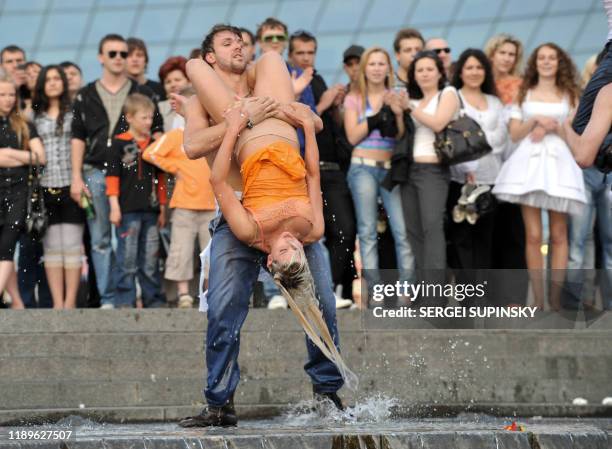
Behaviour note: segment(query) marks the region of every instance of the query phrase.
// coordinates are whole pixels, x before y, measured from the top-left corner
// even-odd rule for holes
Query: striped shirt
[[[369,133],[367,137],[356,145],[354,149],[374,150],[393,151],[396,142],[396,138],[383,137],[378,129],[375,129]],[[359,118],[359,123],[365,121],[367,117],[375,115],[375,113],[367,102],[366,105],[365,112],[362,111],[362,102],[360,96],[352,94],[346,96],[344,103],[345,110],[352,110],[357,111]]]
[[[58,133],[56,120],[43,113],[35,117],[34,122],[37,132],[43,144],[46,158],[46,163],[40,184],[44,187],[59,188],[71,185],[71,135],[72,111],[65,113],[62,130]]]

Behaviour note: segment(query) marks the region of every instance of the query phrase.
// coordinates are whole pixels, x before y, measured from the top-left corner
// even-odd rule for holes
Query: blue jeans
[[[566,287],[573,303],[581,303],[585,279],[583,265],[585,254],[585,245],[587,237],[592,228],[594,216],[598,223],[600,240],[602,247],[602,267],[601,292],[604,299],[603,309],[608,309],[612,308],[612,199],[610,192],[612,181],[612,174],[607,175],[605,182],[603,173],[592,167],[583,170],[587,200],[587,204],[582,214],[578,215],[570,215],[569,224],[570,241],[567,282]]]
[[[106,189],[105,172],[96,168],[90,168],[83,171],[84,181],[92,196],[92,200],[95,210],[95,218],[86,220],[91,238],[91,250],[93,266],[95,272],[98,290],[101,304],[114,304],[117,267],[114,252],[111,245],[111,224],[109,219],[110,209]]]
[[[117,243],[118,281],[115,305],[123,305],[134,306],[136,298],[136,289],[135,280],[137,276],[141,288],[144,307],[158,307],[167,302],[161,290],[161,278],[159,270],[159,249],[160,239],[157,225],[158,213],[148,212],[125,213],[117,230]]]
[[[397,264],[400,271],[400,279],[406,281],[412,281],[414,277],[415,259],[407,237],[399,185],[390,192],[379,185],[388,173],[388,169],[357,164],[351,164],[348,172],[347,179],[355,207],[357,222],[357,229],[363,268],[369,277],[379,265],[378,261],[377,240],[378,198],[381,197],[387,214],[395,245]],[[377,281],[374,279],[367,279],[369,286]]]
[[[225,221],[217,219],[212,225],[214,231],[211,243],[209,286],[207,295],[208,305],[208,323],[206,343],[207,384],[204,394],[208,403],[213,406],[224,406],[237,388],[240,375],[238,360],[240,344],[240,330],[249,310],[249,300],[260,269],[267,259],[265,254],[240,242],[233,234]],[[313,277],[323,316],[336,345],[340,345],[336,322],[335,299],[319,242],[304,248]],[[317,392],[335,392],[343,386],[343,380],[335,365],[324,356],[319,349],[306,337],[308,360],[304,367]]]

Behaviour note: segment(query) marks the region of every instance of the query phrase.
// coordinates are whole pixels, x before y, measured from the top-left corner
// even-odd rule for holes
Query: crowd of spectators
[[[363,268],[368,285],[377,282],[376,268],[398,268],[400,280],[417,281],[422,270],[531,269],[603,268],[602,297],[612,301],[612,178],[587,165],[582,169],[575,160],[567,132],[583,88],[607,50],[589,60],[581,77],[570,56],[554,42],[542,43],[527,55],[520,40],[506,33],[491,37],[483,49],[469,48],[455,56],[451,42],[408,28],[399,30],[393,42],[377,42],[378,46],[350,45],[340,61],[348,79],[330,86],[316,70],[317,37],[304,29],[291,33],[283,22],[268,17],[254,33],[241,27],[247,61],[270,50],[285,55],[297,100],[310,106],[321,117],[325,128],[317,135],[325,220],[324,240],[338,307],[363,307],[355,280]],[[44,66],[30,59],[17,44],[3,47],[0,56],[0,291],[11,308],[37,307],[72,308],[78,305],[103,308],[176,306],[187,309],[195,304],[194,273],[200,269],[198,254],[209,242],[208,224],[217,214],[205,159],[190,159],[183,149],[182,99],[194,94],[185,68],[188,58],[199,58],[199,51],[169,57],[157,70],[158,81],[149,78],[150,70],[146,43],[139,38],[110,34],[100,40],[97,57],[101,67],[99,78],[85,85],[78,64],[68,61]],[[478,122],[493,151],[476,161],[449,166],[441,163],[434,145],[437,135],[462,113]],[[399,140],[409,133],[414,140],[404,182],[388,184],[393,154]],[[28,204],[32,202],[33,179],[39,179],[48,226],[42,238],[29,231]],[[286,302],[263,268],[260,293],[269,308],[287,308]],[[496,293],[500,296],[527,292],[528,278],[524,275]],[[535,305],[545,308],[545,287],[536,276],[532,280]],[[579,287],[572,290],[574,301],[590,300]],[[478,208],[485,195],[494,201],[494,207]],[[548,259],[541,249],[548,243]]]

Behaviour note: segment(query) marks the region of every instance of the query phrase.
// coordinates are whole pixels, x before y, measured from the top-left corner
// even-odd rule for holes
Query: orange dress
[[[263,243],[264,229],[272,229],[274,224],[293,217],[302,217],[312,224],[314,220],[312,208],[308,194],[306,179],[306,171],[304,161],[296,149],[286,142],[279,141],[262,148],[247,158],[241,166],[241,174],[243,182],[243,189],[242,204],[251,214],[258,226],[258,232],[251,245]]]

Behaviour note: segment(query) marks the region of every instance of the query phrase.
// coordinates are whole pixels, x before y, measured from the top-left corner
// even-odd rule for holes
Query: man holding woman
[[[239,332],[248,312],[249,298],[261,266],[266,260],[266,254],[243,243],[234,235],[222,214],[214,221],[211,248],[210,273],[208,295],[208,325],[206,342],[207,384],[205,391],[208,408],[199,415],[184,419],[180,424],[185,427],[226,426],[236,424],[237,420],[233,404],[233,397],[240,375],[237,361],[239,349]],[[203,42],[202,55],[230,91],[240,98],[248,97],[251,91],[240,31],[234,27],[218,25],[214,27]],[[184,140],[185,151],[191,159],[206,156],[210,166],[214,165],[214,159],[228,129],[220,109],[208,110],[193,96],[185,105],[186,126]],[[324,319],[337,346],[338,344],[335,311],[335,300],[324,261],[320,243],[314,243],[303,248],[311,271]],[[336,368],[311,341],[307,341],[309,359],[304,368],[312,379],[315,396],[330,398],[338,408],[344,407],[335,392],[343,385],[342,377]],[[243,101],[243,113],[250,118],[251,124],[255,125],[277,114],[275,102],[262,98],[248,98]],[[241,195],[243,187],[239,169],[235,162],[237,158],[232,158],[226,181],[237,195]],[[196,78],[202,67],[202,61],[189,61],[188,71],[197,93],[203,87]]]

